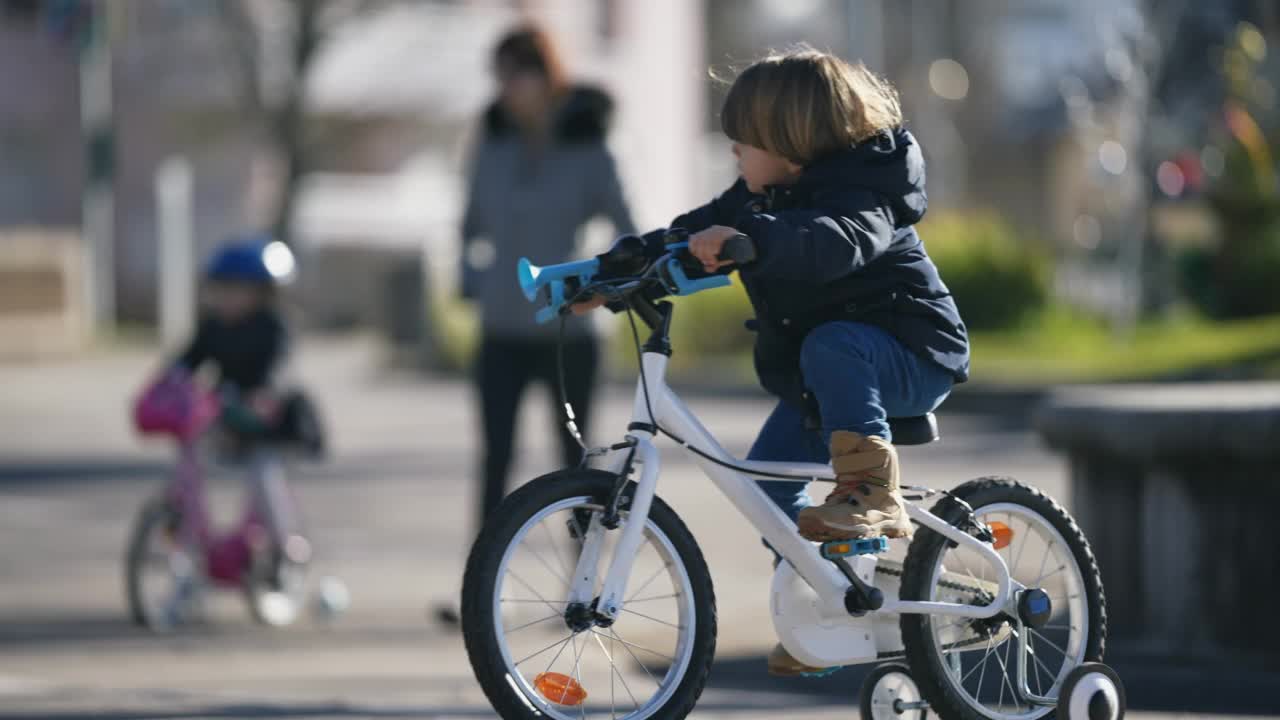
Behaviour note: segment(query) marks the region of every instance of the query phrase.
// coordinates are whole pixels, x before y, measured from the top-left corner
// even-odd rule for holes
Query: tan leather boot
[[[831,439],[832,466],[837,475],[836,487],[822,505],[801,510],[797,521],[800,534],[808,540],[821,542],[872,537],[906,538],[911,536],[912,528],[900,491],[896,449],[882,438],[845,431],[835,431]]]
[[[830,670],[829,668],[821,668],[810,666],[794,658],[779,642],[768,655],[767,668],[769,674],[778,677],[796,677],[804,675],[822,674]]]

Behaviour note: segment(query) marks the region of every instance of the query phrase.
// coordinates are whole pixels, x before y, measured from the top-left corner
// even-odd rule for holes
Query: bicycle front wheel
[[[570,580],[576,570],[588,526],[600,522],[616,477],[597,470],[567,470],[540,477],[510,495],[492,514],[472,548],[462,586],[462,624],[468,656],[480,686],[502,718],[552,717],[564,720],[593,718],[683,718],[691,711],[704,687],[714,654],[716,619],[712,581],[700,551],[681,519],[661,500],[655,497],[644,530],[644,541],[635,556],[622,612],[610,626],[586,619],[568,604]],[[619,537],[629,518],[623,500],[620,529],[606,532],[593,595],[599,594]]]
[[[134,623],[156,632],[167,632],[187,623],[200,614],[200,595],[204,584],[202,550],[190,546],[183,537],[181,514],[165,497],[156,497],[146,502],[138,513],[126,552],[124,567],[126,593],[130,615]]]

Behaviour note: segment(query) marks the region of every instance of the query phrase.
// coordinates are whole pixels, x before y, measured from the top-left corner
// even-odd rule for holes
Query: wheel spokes
[[[994,717],[1035,717],[1049,710],[1032,702],[1023,692],[1018,679],[1019,663],[1030,664],[1027,691],[1036,696],[1055,693],[1061,672],[1079,660],[1088,624],[1087,607],[1081,600],[1084,579],[1068,545],[1043,515],[1010,502],[1001,507],[981,506],[976,511],[984,523],[995,517],[1011,529],[1017,527],[1013,542],[996,552],[1008,566],[1010,576],[1021,585],[1042,590],[1050,597],[1054,614],[1041,628],[1025,628],[1009,617],[1003,623],[957,618],[941,622],[934,617],[928,625],[946,677],[970,706]],[[978,565],[968,562],[968,547],[945,547],[937,557],[930,596],[946,602],[967,602],[962,593],[948,593],[940,583],[950,569],[954,583],[964,577],[976,582],[986,581],[988,562],[977,552]],[[972,633],[992,633],[985,645],[959,644]],[[1028,632],[1025,651],[1016,637],[1017,632]],[[989,670],[1001,676],[989,686],[985,678]],[[1046,647],[1052,647],[1060,662],[1040,652]]]
[[[631,699],[633,705],[633,709],[638,710],[640,706],[624,677],[617,667],[612,653],[605,649],[604,644],[600,637],[599,633],[592,632],[592,637],[595,641],[610,664],[611,674],[611,716],[616,716],[616,702],[614,698],[613,678],[616,677],[622,684],[627,694]],[[610,637],[610,644],[612,645],[614,641]]]
[[[516,667],[541,654],[560,645],[562,651],[564,646],[569,642],[573,636],[572,634],[563,640],[554,642],[551,644],[533,653],[514,663]],[[552,661],[552,665],[559,656],[558,653],[557,655]]]
[[[575,618],[576,610],[566,605],[570,584],[564,572],[564,545],[573,546],[569,540],[556,540],[570,532],[564,528],[565,512],[599,512],[598,506],[568,506],[562,501],[534,516],[513,537],[499,566],[493,606],[496,614],[494,622],[502,655],[514,681],[542,713],[558,720],[574,720],[601,717],[617,718],[652,711],[655,703],[666,702],[676,688],[692,648],[692,586],[671,542],[651,522],[644,527],[643,542],[634,555],[632,574],[625,596],[635,607],[623,607],[611,627],[589,626],[595,621],[590,607]],[[578,686],[584,692],[595,691],[582,702],[557,703],[556,691],[535,677],[550,673]],[[611,531],[605,535],[594,585],[597,594],[616,550],[620,533]],[[565,628],[555,621],[563,619],[580,630],[554,639],[540,639],[540,628]]]

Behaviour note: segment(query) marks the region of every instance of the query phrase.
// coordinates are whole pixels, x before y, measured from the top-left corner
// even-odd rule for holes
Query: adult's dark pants
[[[531,381],[543,381],[550,391],[552,400],[545,431],[554,432],[559,442],[564,467],[574,466],[581,460],[582,450],[564,425],[565,417],[560,398],[555,340],[529,339],[487,336],[481,341],[476,378],[480,399],[484,440],[481,463],[483,475],[483,486],[478,527],[505,496],[513,456],[517,414],[524,391]],[[594,337],[566,338],[563,351],[566,395],[573,408],[578,428],[586,436],[589,425],[591,399],[598,366],[598,348]]]

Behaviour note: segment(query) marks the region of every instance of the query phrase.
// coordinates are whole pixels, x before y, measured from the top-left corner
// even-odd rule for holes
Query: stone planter
[[[1084,387],[1056,391],[1036,413],[1036,425],[1048,444],[1069,456],[1074,514],[1090,541],[1101,568],[1108,602],[1112,647],[1203,660],[1252,656],[1280,663],[1280,625],[1273,621],[1280,604],[1280,383]]]

